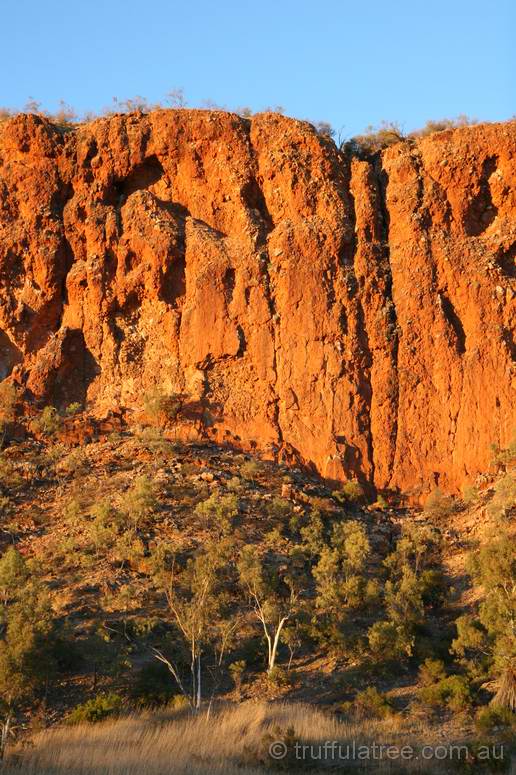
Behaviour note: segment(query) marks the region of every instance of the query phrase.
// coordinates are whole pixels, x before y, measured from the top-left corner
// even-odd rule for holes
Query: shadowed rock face
[[[144,392],[154,385],[187,394],[212,414],[212,437],[296,455],[325,476],[339,479],[356,476],[381,488],[399,488],[417,495],[437,485],[453,491],[488,465],[491,442],[507,443],[515,427],[514,335],[516,312],[516,123],[445,131],[414,143],[391,146],[376,163],[347,159],[307,124],[267,113],[248,120],[227,113],[179,110],[105,118],[64,135],[42,118],[23,114],[0,125],[0,379],[11,374],[33,397],[60,402],[85,397],[95,413],[140,405]]]

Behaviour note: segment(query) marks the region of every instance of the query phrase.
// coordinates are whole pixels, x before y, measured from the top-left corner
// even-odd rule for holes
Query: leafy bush
[[[14,547],[9,547],[4,553],[0,559],[0,602],[5,606],[19,591],[28,580],[30,575],[30,571],[24,558]]]
[[[242,482],[238,476],[232,476],[227,482],[226,486],[229,491],[236,493],[242,491]]]
[[[171,422],[176,421],[183,405],[183,397],[178,394],[165,392],[161,389],[157,388],[145,394],[144,401],[144,407],[147,414],[154,419],[158,421]]]
[[[203,519],[208,526],[213,526],[226,535],[230,533],[233,525],[233,521],[238,514],[239,506],[238,499],[235,494],[220,495],[213,493],[209,498],[198,504],[195,510],[195,514]]]
[[[380,693],[375,687],[370,686],[356,695],[352,705],[354,714],[361,719],[383,719],[395,713],[391,704],[385,695]]]
[[[280,497],[275,497],[267,504],[267,512],[272,519],[283,520],[287,520],[292,512],[292,504],[287,500]]]
[[[475,721],[475,726],[479,732],[488,735],[499,732],[501,730],[514,730],[516,733],[516,714],[509,709],[491,705],[491,706],[481,708],[477,713]]]
[[[463,490],[463,502],[466,507],[471,507],[477,502],[479,495],[478,489],[474,486],[465,486]]]
[[[2,382],[0,385],[0,449],[2,448],[9,423],[13,422],[15,415],[15,407],[17,399],[17,392],[14,386],[6,382]]]
[[[137,673],[133,682],[131,694],[136,703],[139,707],[155,707],[169,704],[175,700],[175,695],[173,683],[169,672],[166,666],[162,662],[153,661],[140,669]]]
[[[299,529],[302,541],[302,548],[311,558],[320,555],[326,544],[324,525],[319,511],[315,510],[310,513],[308,523]]]
[[[452,711],[456,712],[464,710],[471,705],[471,690],[468,681],[464,676],[452,675],[437,682],[423,687],[420,691],[420,698],[424,704],[435,707],[446,707]]]
[[[359,482],[351,480],[344,483],[341,488],[333,493],[333,497],[340,503],[359,503],[364,500],[365,494],[363,489]]]
[[[437,522],[443,520],[457,512],[458,508],[458,505],[452,496],[444,494],[438,487],[429,494],[424,505],[424,513],[434,521]]]
[[[246,462],[241,466],[240,471],[243,478],[254,482],[260,473],[262,467],[257,461],[251,460]]]
[[[72,402],[67,406],[65,410],[65,414],[67,417],[71,417],[75,415],[81,411],[82,407],[81,403],[77,402]]]
[[[477,584],[482,587],[484,597],[476,612],[459,617],[456,621],[457,637],[452,643],[451,649],[468,669],[473,668],[481,661],[485,661],[488,672],[499,681],[499,689],[495,699],[496,703],[509,708],[516,708],[516,634],[514,626],[515,614],[516,564],[516,539],[511,535],[502,535],[473,554],[468,561],[467,570]]]
[[[373,657],[378,660],[396,660],[411,655],[413,650],[414,642],[414,637],[408,629],[397,625],[391,621],[378,621],[373,624],[368,631],[367,636],[370,650]]]
[[[369,156],[377,153],[393,145],[403,141],[405,138],[400,126],[394,122],[383,121],[377,128],[372,125],[367,126],[364,134],[355,136],[343,146],[344,150],[363,156]]]
[[[245,660],[239,660],[234,662],[229,665],[229,672],[234,684],[236,692],[240,697],[243,678],[247,665]]]
[[[129,517],[135,530],[142,521],[151,515],[157,504],[154,485],[147,476],[143,475],[136,478],[132,486],[126,493],[122,501],[121,510]]]
[[[509,444],[507,448],[503,448],[496,444],[491,445],[491,449],[493,454],[492,464],[496,467],[497,470],[506,470],[516,462],[516,434]]]
[[[61,418],[56,408],[52,406],[45,406],[41,413],[31,422],[31,429],[35,432],[50,436],[56,433],[61,428]]]
[[[329,122],[323,121],[316,121],[313,125],[318,135],[325,137],[332,138],[335,136],[335,131]]]
[[[508,519],[512,511],[516,506],[516,476],[513,472],[508,472],[499,479],[495,485],[495,492],[493,497],[487,508],[488,514],[495,519]]]
[[[120,713],[123,706],[123,698],[113,692],[107,694],[98,694],[96,697],[76,706],[68,715],[66,719],[66,724],[75,725],[85,723],[96,723],[104,720],[109,717]]]
[[[424,137],[432,134],[438,132],[470,125],[477,123],[476,119],[469,118],[468,116],[462,114],[455,118],[447,118],[435,120],[428,120],[423,128],[412,133],[411,136],[418,137]]]
[[[85,471],[88,464],[88,458],[83,447],[77,447],[67,454],[57,463],[56,468],[57,472],[62,472],[68,475],[74,475]]]
[[[278,666],[274,666],[267,674],[267,681],[271,687],[277,689],[286,688],[290,685],[291,681],[291,677],[287,670],[283,668]]]
[[[24,479],[20,476],[15,467],[10,460],[0,453],[0,482],[3,486],[11,489],[19,487],[24,484]]]
[[[424,686],[430,686],[439,682],[446,678],[446,672],[443,660],[427,658],[419,670],[419,677],[420,683]]]

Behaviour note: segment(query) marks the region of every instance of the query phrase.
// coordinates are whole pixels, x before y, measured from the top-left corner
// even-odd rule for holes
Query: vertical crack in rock
[[[397,451],[399,419],[399,401],[400,395],[398,359],[399,353],[399,329],[397,312],[393,289],[393,276],[390,251],[389,232],[390,217],[387,205],[387,196],[388,176],[382,165],[381,153],[372,161],[372,170],[376,182],[377,200],[377,210],[379,219],[381,260],[385,275],[385,291],[389,330],[389,352],[392,365],[390,387],[390,401],[392,417],[392,427],[390,431],[390,437],[387,486],[390,486],[393,474]]]
[[[444,293],[440,292],[438,296],[441,308],[445,318],[449,324],[454,333],[455,345],[458,354],[462,356],[466,351],[466,337],[464,329],[460,319],[456,312],[454,307],[451,301]]]
[[[247,205],[257,214],[260,224],[258,231],[256,248],[258,249],[259,261],[259,272],[262,279],[262,286],[270,316],[270,331],[272,339],[273,351],[272,363],[271,367],[274,375],[274,383],[270,386],[273,394],[271,402],[273,409],[271,421],[277,433],[279,445],[283,443],[283,432],[280,421],[279,401],[280,399],[278,389],[279,379],[277,366],[278,334],[276,329],[277,323],[277,311],[271,284],[269,269],[270,256],[268,246],[268,240],[275,227],[274,222],[267,205],[266,198],[259,179],[259,162],[257,150],[254,146],[251,134],[252,121],[246,121],[245,125],[250,156],[253,164],[253,174],[250,181],[243,187],[242,196]]]
[[[373,364],[373,356],[369,340],[368,324],[361,297],[363,290],[363,278],[357,279],[359,272],[356,264],[358,247],[356,206],[351,184],[351,166],[349,158],[345,158],[346,172],[345,178],[346,182],[345,196],[349,209],[349,214],[352,230],[352,237],[348,244],[344,246],[350,265],[348,269],[353,272],[353,286],[350,296],[355,305],[356,323],[356,337],[360,347],[361,355],[357,373],[357,387],[363,403],[358,420],[361,433],[365,436],[367,445],[368,461],[370,468],[368,479],[371,485],[375,480],[375,464],[374,443],[371,419],[371,411],[373,399],[373,385],[371,372]],[[361,472],[356,472],[360,476]]]
[[[498,160],[496,156],[488,156],[483,163],[476,193],[469,202],[464,217],[464,227],[465,231],[468,236],[479,236],[487,229],[496,218],[498,211],[493,201],[490,183],[490,177],[496,171]]]

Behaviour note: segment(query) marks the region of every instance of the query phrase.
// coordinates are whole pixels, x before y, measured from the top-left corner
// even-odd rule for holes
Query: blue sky
[[[507,119],[516,113],[516,3],[511,0],[340,0],[309,1],[303,0],[181,0],[0,0],[0,106],[21,108],[31,96],[53,111],[61,98],[81,112],[103,110],[115,96],[122,100],[140,95],[157,102],[173,88],[182,87],[190,106],[201,106],[204,99],[231,108],[247,105],[254,110],[281,104],[289,116],[327,121],[348,137],[383,120],[398,121],[406,131],[423,125],[428,118],[453,117],[462,113],[484,120]]]

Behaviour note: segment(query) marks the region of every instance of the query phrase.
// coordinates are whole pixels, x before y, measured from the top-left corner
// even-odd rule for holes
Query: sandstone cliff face
[[[397,488],[417,494],[437,485],[453,491],[487,467],[490,443],[507,443],[514,429],[516,285],[516,124],[488,125],[443,132],[414,143],[390,147],[376,163],[346,158],[307,124],[268,113],[246,120],[227,113],[181,110],[105,118],[66,134],[37,116],[21,115],[0,125],[0,380],[9,377],[26,387],[26,396],[63,405],[79,399],[100,415],[111,409],[138,407],[151,386],[185,393],[202,407],[205,430],[215,438],[297,457],[331,479],[356,476],[381,488]]]

